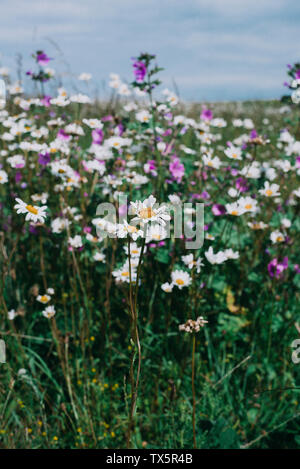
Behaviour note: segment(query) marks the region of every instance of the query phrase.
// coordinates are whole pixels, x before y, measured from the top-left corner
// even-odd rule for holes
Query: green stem
[[[192,422],[193,428],[193,444],[195,450],[197,448],[196,439],[196,407],[195,386],[195,348],[196,340],[195,333],[193,333],[192,354],[192,386],[193,406]]]

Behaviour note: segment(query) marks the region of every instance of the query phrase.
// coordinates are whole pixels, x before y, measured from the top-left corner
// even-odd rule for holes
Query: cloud
[[[200,86],[217,87],[221,88],[228,85],[241,85],[245,88],[249,87],[259,89],[271,88],[276,89],[278,88],[278,77],[271,76],[267,76],[262,73],[258,76],[250,75],[246,73],[232,73],[228,72],[227,74],[215,75],[211,74],[191,75],[180,75],[176,77],[176,83],[180,86],[193,86],[191,87]]]
[[[60,61],[57,56],[57,50],[45,38],[50,38],[59,45],[75,74],[84,70],[93,73],[95,82],[106,80],[109,72],[113,71],[130,80],[132,71],[130,58],[143,50],[157,54],[159,64],[166,68],[165,77],[171,83],[173,77],[179,85],[183,97],[202,96],[199,87],[210,90],[219,96],[221,86],[226,87],[225,92],[233,97],[256,93],[262,96],[279,93],[285,73],[284,63],[298,59],[298,36],[300,12],[300,5],[290,0],[261,0],[257,2],[245,0],[152,0],[76,0],[11,0],[1,5],[1,14],[5,21],[0,30],[0,44],[5,59],[11,67],[16,51],[24,55],[24,67],[31,66],[30,53],[38,48],[43,48],[56,59],[51,65],[59,67]]]

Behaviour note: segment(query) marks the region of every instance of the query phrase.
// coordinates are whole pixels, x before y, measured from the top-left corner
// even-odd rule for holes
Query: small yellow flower
[[[90,339],[90,341],[95,341],[95,337],[93,336],[91,336]]]
[[[54,441],[58,441],[58,437],[56,436],[54,436],[53,439]]]
[[[111,433],[111,437],[114,438],[115,436],[115,432],[112,431]]]

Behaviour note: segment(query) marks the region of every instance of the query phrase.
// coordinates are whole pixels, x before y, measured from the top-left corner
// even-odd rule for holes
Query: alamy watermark
[[[5,341],[0,339],[0,363],[6,363],[6,346]]]
[[[96,217],[93,222],[96,227],[98,237],[107,238],[125,237],[119,234],[124,232],[125,226],[128,233],[138,233],[143,237],[151,237],[151,232],[156,234],[152,239],[159,239],[175,238],[184,239],[186,249],[199,249],[203,246],[204,240],[204,203],[178,203],[174,204],[169,202],[160,204],[156,203],[146,207],[140,201],[140,209],[133,206],[128,203],[128,197],[124,194],[120,194],[115,204],[111,203],[102,203],[97,206]],[[127,218],[131,215],[131,219]],[[168,218],[168,215],[173,215]]]
[[[294,364],[299,364],[300,362],[300,339],[296,339],[292,342],[291,346],[294,350],[295,349],[292,353],[292,360]]]
[[[6,88],[4,80],[0,79],[0,110],[4,108],[6,103]]]

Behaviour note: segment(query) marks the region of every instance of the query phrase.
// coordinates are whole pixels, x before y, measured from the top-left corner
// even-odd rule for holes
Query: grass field
[[[61,87],[49,96],[56,83],[40,50],[35,57],[35,70],[29,75],[36,87],[35,97],[24,94],[21,85],[5,77],[8,93],[6,105],[0,113],[0,284],[1,339],[5,342],[6,362],[0,364],[0,448],[296,448],[300,446],[299,415],[300,368],[295,341],[300,335],[299,291],[300,281],[300,182],[300,147],[299,108],[290,102],[182,103],[172,91],[164,91],[153,58],[143,53],[134,64],[134,82],[128,86],[117,76],[110,77],[111,99],[96,103],[83,91],[72,93]],[[105,216],[110,209],[116,211],[109,219]],[[181,231],[177,237],[174,229],[180,225]],[[77,87],[86,89],[82,80]]]

